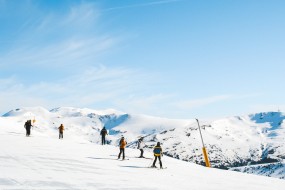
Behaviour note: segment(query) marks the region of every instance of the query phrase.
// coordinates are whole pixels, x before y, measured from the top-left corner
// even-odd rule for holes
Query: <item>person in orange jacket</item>
[[[125,148],[127,144],[127,143],[124,137],[123,136],[120,140],[119,144],[120,148],[120,152],[118,156],[118,158],[119,160],[122,153],[123,155],[123,159],[122,157],[123,161],[125,158]]]
[[[58,128],[59,130],[59,139],[63,138],[63,135],[64,127],[62,123]]]

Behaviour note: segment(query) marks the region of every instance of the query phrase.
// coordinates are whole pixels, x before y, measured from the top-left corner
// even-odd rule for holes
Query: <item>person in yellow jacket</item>
[[[58,128],[59,130],[59,139],[63,138],[63,135],[64,127],[62,123]]]
[[[160,142],[157,142],[157,144],[154,148],[153,152],[155,157],[152,167],[156,168],[155,164],[157,160],[158,157],[160,165],[161,170],[163,168],[162,165],[161,156],[163,156],[162,147],[161,149]]]
[[[122,153],[123,155],[123,159],[122,157],[123,161],[125,158],[125,148],[127,144],[127,143],[124,137],[123,136],[120,140],[119,144],[120,148],[120,152],[118,156],[118,158],[119,160]]]

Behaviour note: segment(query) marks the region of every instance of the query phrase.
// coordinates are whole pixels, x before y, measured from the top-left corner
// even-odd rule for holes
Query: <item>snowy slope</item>
[[[91,142],[96,144],[100,144],[100,137],[99,133],[104,125],[109,131],[107,138],[109,144],[117,145],[119,139],[123,134],[127,139],[129,148],[136,148],[137,139],[141,136],[145,137],[147,147],[150,151],[157,141],[162,142],[164,151],[166,155],[186,161],[199,164],[204,165],[203,155],[201,149],[201,141],[199,132],[196,121],[192,119],[188,120],[180,120],[161,118],[142,115],[134,115],[121,112],[112,109],[99,111],[90,109],[70,108],[71,107],[56,108],[50,111],[40,107],[24,108],[12,110],[1,117],[0,124],[3,119],[9,120],[6,124],[20,127],[23,133],[23,124],[28,119],[36,119],[34,130],[32,131],[35,135],[40,136],[56,138],[58,134],[57,128],[62,122],[66,128],[64,135],[64,139],[87,143]],[[279,112],[268,112],[235,117],[231,117],[213,121],[200,121],[202,126],[202,132],[212,166],[214,167],[227,169],[242,166],[250,167],[251,165],[282,162],[285,157],[285,148],[284,144],[285,138],[284,114]],[[272,176],[280,178],[285,178],[285,173],[280,172]],[[264,172],[255,172],[258,174],[263,174],[267,176]],[[250,170],[236,170],[245,172]]]
[[[163,165],[168,167],[164,170],[160,170],[148,168],[151,163],[150,159],[141,159],[135,158],[139,151],[127,148],[126,153],[129,160],[121,161],[116,159],[118,152],[118,147],[109,145],[103,146],[94,144],[83,138],[78,138],[76,134],[70,132],[66,132],[66,138],[59,140],[52,130],[48,130],[37,128],[32,130],[32,137],[25,137],[22,124],[21,118],[7,117],[0,117],[0,189],[11,190],[55,190],[64,190],[68,189],[73,190],[129,189],[136,190],[168,190],[179,189],[186,190],[190,189],[197,190],[241,190],[239,189],[250,190],[256,189],[263,190],[283,190],[285,185],[285,181],[279,179],[245,174],[237,172],[208,168],[191,163],[163,156]],[[146,156],[152,157],[151,153],[147,151]]]

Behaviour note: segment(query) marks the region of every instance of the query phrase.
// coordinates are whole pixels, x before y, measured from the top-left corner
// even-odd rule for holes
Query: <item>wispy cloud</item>
[[[100,12],[94,4],[90,3],[83,3],[78,5],[70,7],[66,13],[58,12],[49,12],[46,14],[37,19],[33,19],[33,23],[36,30],[36,31],[45,33],[48,32],[59,32],[57,33],[67,32],[66,34],[69,36],[73,34],[74,31],[84,31],[91,29],[96,23],[100,18]],[[73,31],[67,31],[71,29],[75,30]]]
[[[148,91],[148,87],[152,82],[155,75],[147,74],[141,71],[127,68],[111,68],[103,65],[95,67],[90,67],[86,70],[75,75],[66,77],[54,82],[36,82],[29,85],[21,83],[21,81],[15,77],[11,77],[0,80],[0,98],[1,110],[3,113],[13,108],[27,106],[42,106],[48,108],[52,108],[61,106],[87,107],[96,109],[105,108],[112,108],[117,109],[131,113],[140,113],[158,116],[187,118],[199,115],[196,111],[202,108],[206,110],[214,104],[220,104],[223,108],[227,102],[253,98],[259,94],[240,95],[222,95],[191,100],[181,100],[179,94],[159,93],[159,91]],[[269,105],[264,106],[259,106],[257,110],[261,110]]]
[[[136,92],[137,89],[142,90],[142,86],[146,83],[149,76],[145,76],[142,72],[134,70],[122,68],[109,68],[102,65],[98,67],[91,67],[87,70],[81,73],[79,73],[73,76],[67,77],[55,82],[38,82],[28,85],[21,83],[21,81],[14,77],[3,79],[0,80],[1,91],[0,92],[0,102],[2,111],[15,107],[30,106],[39,106],[39,105],[50,108],[61,106],[72,106],[85,107],[95,106],[93,107],[115,106],[117,101],[122,100],[126,103],[128,95]]]
[[[92,4],[88,4],[84,3],[86,4],[81,4],[80,6],[72,7],[69,13],[66,17],[62,22],[62,24],[66,25],[75,24],[79,26],[85,23],[85,24],[90,23],[94,23],[99,17],[99,12],[96,7]]]
[[[43,47],[33,47],[31,46],[21,47],[12,50],[8,53],[0,58],[0,62],[4,64],[14,65],[21,66],[26,66],[33,67],[31,66],[51,67],[72,66],[79,65],[90,64],[90,61],[94,61],[96,57],[113,46],[116,42],[116,39],[105,37],[107,38],[96,39],[98,38],[90,39],[70,39]]]
[[[96,32],[96,23],[99,18],[98,9],[92,4],[86,4],[84,3],[73,7],[63,14],[52,12],[34,17],[28,17],[20,28],[21,32],[14,43],[15,45],[5,52],[1,52],[0,61],[0,68],[11,72],[14,76],[0,79],[0,84],[1,88],[0,95],[1,110],[6,111],[15,107],[30,106],[43,106],[49,108],[61,106],[66,106],[111,107],[116,108],[117,102],[122,102],[122,105],[128,105],[128,97],[133,94],[142,97],[152,80],[153,74],[130,68],[118,67],[108,67],[100,62],[96,59],[99,55],[109,50],[117,44],[118,39],[105,33],[101,34]],[[146,97],[149,103],[155,101],[151,94]],[[136,102],[136,110],[143,105]],[[35,75],[36,76],[27,82],[26,81],[28,77]],[[66,70],[73,70],[67,74]],[[60,76],[54,79],[56,74]],[[21,80],[22,75],[25,80]]]
[[[18,30],[21,30],[13,41],[8,41],[14,46],[1,53],[0,61],[2,66],[5,64],[21,66],[36,66],[53,67],[66,66],[90,64],[91,61],[93,65],[96,57],[106,50],[115,46],[117,39],[106,34],[99,34],[94,31],[96,27],[96,22],[99,16],[99,12],[93,4],[82,4],[71,7],[66,14],[52,12],[38,17],[31,17],[26,20]],[[35,10],[36,13],[39,10]]]
[[[164,4],[172,3],[182,1],[184,0],[162,0],[160,1],[155,1],[147,3],[143,3],[130,5],[123,6],[113,7],[101,10],[104,12],[105,11],[110,11],[122,9],[135,8],[140,7],[144,7],[157,5]]]

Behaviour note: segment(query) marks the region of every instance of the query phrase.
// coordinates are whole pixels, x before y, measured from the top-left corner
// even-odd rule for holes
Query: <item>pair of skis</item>
[[[159,170],[166,169],[168,168],[166,167],[161,167],[163,168],[157,167],[147,167],[150,168]]]
[[[116,159],[122,161],[127,160],[131,160],[128,158],[124,158],[126,159]],[[142,158],[147,159],[151,159],[153,158],[140,157],[134,157],[137,158]]]

